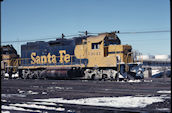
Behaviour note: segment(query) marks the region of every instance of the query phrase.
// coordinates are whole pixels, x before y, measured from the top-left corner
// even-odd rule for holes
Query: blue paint
[[[82,38],[86,38],[84,37],[74,37],[76,38],[68,39],[57,39],[53,41],[44,42],[44,41],[29,42],[26,44],[21,46],[21,58],[25,58],[23,59],[30,58],[27,60],[22,60],[22,61],[21,65],[26,66],[31,66],[47,65],[73,65],[80,64],[80,61],[83,64],[88,64],[88,60],[86,59],[82,59],[81,61],[74,56],[74,52],[75,46],[76,44],[80,44],[82,40]],[[66,54],[68,54],[73,58],[71,59],[70,57],[70,62],[72,59],[72,64],[71,62],[65,63],[66,62],[62,63],[59,62],[60,58],[61,57],[58,57],[56,58],[57,62],[56,64],[53,63],[49,64],[31,64],[31,53],[35,52],[36,54],[36,56],[47,56],[49,52],[52,55],[60,56],[59,51],[61,50],[66,50]]]

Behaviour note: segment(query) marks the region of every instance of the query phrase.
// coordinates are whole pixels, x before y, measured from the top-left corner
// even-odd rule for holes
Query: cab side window
[[[92,49],[99,49],[101,47],[99,45],[101,44],[98,43],[92,43]]]

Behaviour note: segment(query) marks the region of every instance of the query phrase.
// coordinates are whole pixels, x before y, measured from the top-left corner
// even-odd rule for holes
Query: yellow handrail
[[[131,54],[132,54],[132,52],[128,52],[130,53],[127,53],[127,57],[125,63],[125,71],[128,72],[129,70],[127,63],[128,65],[128,55]]]

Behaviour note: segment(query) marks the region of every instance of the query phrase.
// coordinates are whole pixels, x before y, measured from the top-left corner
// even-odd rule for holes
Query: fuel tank
[[[68,72],[69,72],[70,69],[71,71],[71,67],[50,67],[52,68],[47,68],[47,69],[41,72],[41,76],[44,78],[55,79],[65,79],[69,78]]]
[[[74,67],[50,67],[46,69],[40,73],[40,74],[42,78],[55,79],[70,79],[74,78],[83,77],[84,73],[82,69],[77,67],[78,68]]]

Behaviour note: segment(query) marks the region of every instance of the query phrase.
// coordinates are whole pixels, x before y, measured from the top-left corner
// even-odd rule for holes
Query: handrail
[[[125,71],[128,72],[129,70],[127,63],[128,65],[128,56],[129,54],[133,54],[134,53],[130,52],[128,54],[127,52],[127,57],[125,63]]]

